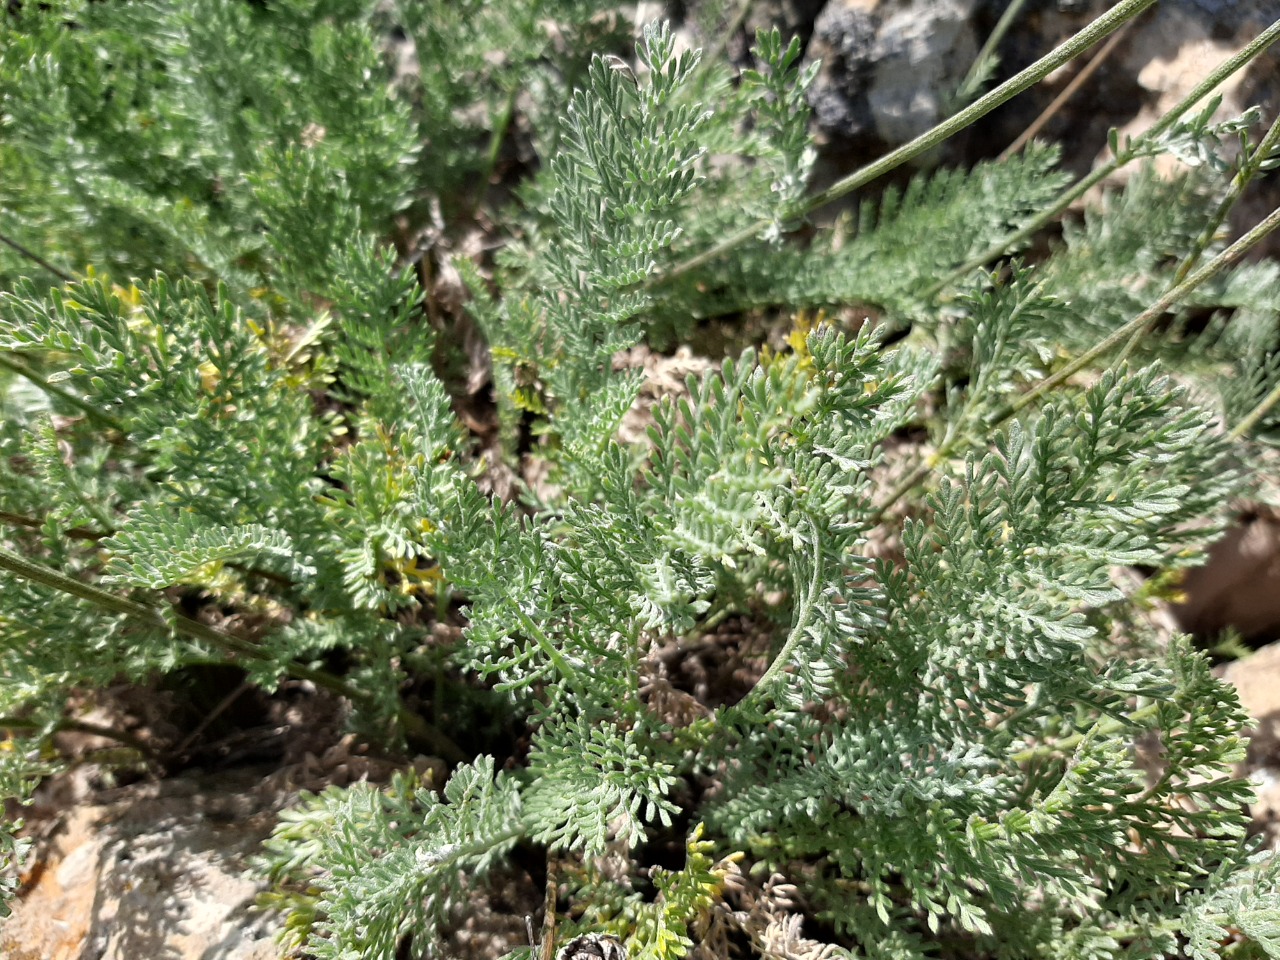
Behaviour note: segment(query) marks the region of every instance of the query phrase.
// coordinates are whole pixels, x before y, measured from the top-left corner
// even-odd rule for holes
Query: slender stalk
[[[1063,383],[1076,373],[1162,314],[1201,285],[1235,264],[1254,246],[1280,226],[1280,208],[1278,208],[1225,251],[1194,274],[1173,288],[1143,312],[1106,337],[1076,359],[1026,393],[1021,395],[994,412],[987,420],[987,426],[997,425]]]
[[[188,749],[203,732],[242,695],[250,689],[250,683],[247,678],[229,692],[208,712],[191,732],[171,751],[171,755],[176,758],[181,758],[185,756]]]
[[[59,571],[31,561],[8,549],[0,547],[0,570],[5,570],[22,579],[46,586],[85,601],[103,610],[124,615],[154,628],[167,631],[171,629],[188,639],[207,644],[227,655],[260,662],[275,662],[273,658],[252,643],[181,615],[167,616],[153,607],[118,596],[65,575]],[[295,662],[277,664],[287,674],[338,694],[357,704],[369,707],[375,706],[374,697],[330,673]],[[429,744],[446,759],[458,762],[466,756],[450,738],[418,716],[402,708],[398,716],[408,735]]]
[[[903,497],[927,478],[937,463],[941,462],[950,453],[950,449],[940,446],[934,454],[916,466],[912,471],[890,490],[881,504],[877,507],[872,515],[871,522],[876,525],[884,520],[894,505]]]
[[[1116,6],[1045,56],[972,104],[913,140],[804,201],[796,212],[804,216],[862,187],[914,158],[930,150],[1033,85],[1153,5],[1156,0],[1122,0]],[[679,263],[663,273],[651,276],[644,284],[647,289],[667,283],[700,267],[753,239],[773,221],[765,219],[731,234],[718,244]]]
[[[975,92],[979,84],[979,79],[989,61],[994,58],[996,49],[1025,5],[1026,0],[1010,0],[973,62],[956,93],[958,99],[965,100]]]
[[[56,724],[56,729],[60,731],[76,732],[115,740],[136,750],[144,756],[150,759],[155,759],[153,751],[147,743],[128,731],[120,730],[86,721],[74,719],[66,719]]]
[[[149,759],[155,759],[153,752],[148,744],[133,734],[126,731],[89,722],[70,718],[62,718],[53,725],[53,732],[76,732],[113,740],[136,750]],[[0,717],[0,730],[38,733],[46,729],[44,725],[28,720],[11,717]]]
[[[1002,161],[1019,152],[1029,142],[1033,139],[1089,79],[1111,54],[1132,25],[1132,21],[1116,31],[1080,71],[1028,127],[998,157]]]
[[[543,652],[565,678],[580,689],[588,689],[589,685],[583,682],[581,675],[566,659],[542,630],[517,603],[512,603],[511,607],[520,623]]]
[[[509,93],[501,113],[491,133],[489,146],[486,156],[484,172],[479,181],[481,191],[490,186],[499,155],[513,116],[517,97],[519,92],[518,88],[513,88]]]
[[[1150,323],[1201,285],[1238,262],[1251,248],[1280,226],[1280,208],[1278,208],[1225,251],[1200,270],[1170,290],[1148,308],[1100,341],[1077,358],[1027,392],[1004,404],[985,419],[984,426],[989,429],[999,425],[1027,406],[1064,383],[1073,375],[1118,345],[1136,331]],[[934,465],[951,451],[940,448],[931,458],[917,467],[889,493],[873,515],[877,521],[882,520],[897,501],[928,476]],[[1235,429],[1243,434],[1270,406],[1261,406]],[[1270,405],[1280,401],[1280,387],[1270,399]]]
[[[98,410],[81,398],[49,382],[12,356],[0,353],[0,368],[6,369],[26,379],[46,394],[62,401],[80,411],[103,427],[123,433],[123,426],[118,420]]]
[[[807,590],[801,594],[794,624],[783,646],[766,671],[736,708],[742,710],[751,701],[767,693],[775,680],[792,659],[792,655],[809,627],[816,599],[819,592],[824,574],[821,546],[818,542],[817,533],[810,522],[810,530],[814,540],[813,570]]]
[[[1057,200],[1020,229],[999,240],[937,281],[922,294],[922,299],[929,300],[974,270],[1003,255],[1031,238],[1092,188],[1140,155],[1147,146],[1168,131],[1184,115],[1228,78],[1248,64],[1280,37],[1280,21],[1277,21],[1234,56],[1227,60],[1205,78],[1183,99],[1140,136],[1136,138],[1114,158],[1065,191]]]
[[[1280,145],[1280,117],[1278,117],[1255,149],[1242,162],[1225,195],[1199,235],[1192,249],[1180,265],[1172,281],[1175,285],[1182,282],[1199,261],[1249,184],[1260,171],[1263,164],[1271,153]],[[1137,347],[1150,331],[1150,325],[1136,330],[1121,354],[1121,359],[1127,358]]]
[[[934,466],[946,459],[958,444],[966,437],[969,426],[970,413],[989,388],[986,378],[981,375],[974,385],[961,414],[948,424],[946,434],[933,453],[893,487],[882,505],[872,515],[872,523],[879,523],[884,520],[890,507],[928,476]],[[1011,319],[1016,319],[1023,312],[1030,301],[1025,299],[1017,305]]]
[[[1087,739],[1097,736],[1108,736],[1119,733],[1156,715],[1160,705],[1152,703],[1138,709],[1123,719],[1112,717],[1101,718],[1089,731],[1081,732],[1054,742],[1033,747],[1013,755],[1010,759],[1015,763],[1022,764],[1039,758],[1055,756],[1067,751],[1074,750]]]
[[[0,511],[0,523],[32,529],[42,529],[45,523],[42,519],[4,511]],[[89,528],[74,528],[60,532],[69,539],[96,541],[111,535],[109,533]]]
[[[236,562],[228,562],[227,566],[248,575],[259,577],[269,581],[281,587],[289,588],[297,585],[289,578],[274,572]],[[60,535],[72,540],[97,541],[113,535],[116,531],[90,528],[71,528],[59,530]],[[42,529],[46,521],[39,518],[4,511],[0,511],[0,524],[8,524],[29,529]]]
[[[544,889],[544,915],[540,940],[537,941],[538,950],[533,951],[534,957],[546,957],[554,955],[556,923],[556,910],[558,898],[558,885],[555,854],[548,848],[546,855],[546,881]],[[532,932],[532,920],[525,918],[529,928],[529,936],[531,947],[535,945]]]
[[[1241,438],[1255,427],[1262,417],[1280,402],[1280,385],[1276,386],[1256,407],[1233,428],[1228,433],[1229,439],[1236,440]]]
[[[1242,196],[1249,183],[1255,178],[1270,155],[1280,149],[1280,116],[1278,116],[1262,139],[1235,176],[1229,189],[1209,223],[1199,237],[1193,250],[1183,262],[1175,276],[1174,282],[1179,283],[1186,278],[1201,258],[1216,234]]]
[[[73,283],[75,278],[69,273],[57,267],[38,254],[4,234],[0,232],[0,242],[11,248],[22,256],[38,265],[61,280],[65,283]]]
[[[929,151],[990,112],[1033,86],[1054,70],[1071,60],[1152,6],[1155,0],[1123,0],[1119,4],[1048,54],[953,117],[866,167],[844,178],[806,201],[803,212],[807,214],[854,191],[919,155]]]
[[[745,23],[753,4],[753,0],[741,0],[736,11],[710,47],[704,53],[699,69],[706,69],[711,65],[719,63],[721,57],[728,45]]]

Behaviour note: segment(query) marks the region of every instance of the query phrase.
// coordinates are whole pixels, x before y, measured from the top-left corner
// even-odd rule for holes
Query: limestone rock
[[[1251,811],[1255,821],[1267,831],[1274,847],[1280,843],[1280,643],[1273,643],[1259,650],[1247,658],[1228,664],[1223,672],[1224,678],[1235,685],[1243,706],[1254,722],[1245,768],[1252,776],[1258,789],[1258,797]]]
[[[810,93],[816,121],[821,132],[843,138],[869,136],[888,144],[899,144],[918,135],[943,118],[946,95],[957,87],[979,49],[972,18],[981,0],[831,0],[817,17],[808,51],[809,57],[823,60],[822,70]]]
[[[249,860],[275,821],[250,789],[237,791],[234,783],[213,787],[180,778],[121,790],[115,802],[78,806],[65,812],[57,832],[41,843],[13,916],[0,927],[0,956],[13,960],[276,960],[280,953],[274,938],[275,919],[251,910],[263,882],[245,873]]]
[[[1188,0],[1157,8],[1156,13],[1135,23],[1117,59],[1117,68],[1134,79],[1144,98],[1134,117],[1119,126],[1122,136],[1140,133],[1188,94],[1203,78],[1240,50],[1264,26],[1259,15],[1264,7],[1271,7],[1269,20],[1280,17],[1280,2],[1233,3]],[[1219,117],[1239,116],[1260,94],[1264,99],[1275,92],[1259,88],[1257,67],[1276,62],[1265,53],[1261,62],[1227,79],[1216,91],[1222,98]]]
[[[868,137],[890,147],[904,143],[944,117],[950,101],[1006,4],[1003,0],[829,0],[815,21],[807,54],[824,62],[811,94],[818,131],[829,138],[849,142]],[[1109,126],[1144,128],[1157,113],[1181,97],[1210,70],[1280,16],[1280,0],[1166,0],[1132,23],[1114,55],[1072,100],[1044,135],[1071,145],[1103,144]],[[1113,4],[1108,0],[1030,0],[997,49],[1002,62],[996,80],[1004,80],[1074,34]],[[971,153],[994,154],[1020,132],[1083,66],[1086,54],[1007,106],[971,134]],[[1274,52],[1232,81],[1225,90],[1224,111],[1277,97]]]

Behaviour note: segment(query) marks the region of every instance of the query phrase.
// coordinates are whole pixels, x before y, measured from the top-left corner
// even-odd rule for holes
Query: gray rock
[[[887,144],[898,144],[917,136],[943,118],[947,96],[959,85],[979,49],[972,20],[982,0],[831,0],[817,18],[807,54],[824,63],[810,94],[819,130],[831,137],[848,138],[871,136]]]
[[[815,21],[807,55],[824,63],[810,94],[817,132],[827,140],[873,149],[899,146],[944,118],[955,93],[1008,0],[829,0]],[[1172,89],[1153,89],[1141,75],[1146,64],[1171,58],[1209,62],[1202,53],[1206,44],[1235,51],[1280,15],[1280,0],[1165,0],[1134,23],[1114,56],[1069,103],[1045,134],[1048,138],[1088,144],[1104,142],[1108,126],[1122,127],[1165,97],[1185,94],[1182,83],[1169,82]],[[997,81],[1005,79],[1072,35],[1112,5],[1108,0],[1030,0],[998,47],[1001,62]],[[970,134],[979,156],[996,152],[1025,127],[1079,70],[1080,60],[1015,100]],[[1249,73],[1258,78],[1275,70],[1275,60],[1268,54]],[[1255,99],[1265,102],[1274,91],[1259,89]],[[1082,168],[1092,159],[1080,157]]]
[[[274,935],[280,919],[253,910],[254,901],[266,884],[246,868],[275,819],[254,782],[211,784],[180,778],[123,789],[115,802],[74,807],[65,814],[56,833],[42,844],[12,917],[0,929],[0,956],[13,960],[273,960],[280,955]]]

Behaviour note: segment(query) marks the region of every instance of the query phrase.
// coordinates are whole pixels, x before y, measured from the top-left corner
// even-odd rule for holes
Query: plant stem
[[[985,419],[984,426],[989,429],[997,426],[1065,381],[1163,313],[1198,287],[1236,263],[1255,245],[1280,226],[1280,208],[1278,208],[1225,251],[1200,270],[1170,290],[1151,306],[1100,341],[1084,353],[1025,393],[999,407]],[[940,446],[933,456],[918,466],[886,496],[873,515],[875,523],[881,521],[896,502],[925,478],[950,450]],[[1235,429],[1241,433],[1250,428],[1271,406],[1280,401],[1280,387]]]
[[[978,86],[980,75],[984,72],[985,66],[994,56],[998,46],[1025,5],[1026,0],[1010,0],[976,57],[956,92],[956,97],[961,100],[965,100],[975,92]]]
[[[1228,438],[1232,440],[1238,440],[1252,429],[1280,400],[1280,385],[1277,385],[1258,405],[1233,428],[1228,432]]]
[[[752,7],[754,0],[741,0],[737,9],[732,17],[721,31],[713,44],[704,54],[699,69],[707,69],[710,65],[719,63],[721,56],[733,38],[744,25]]]
[[[919,464],[891,490],[884,500],[875,510],[871,517],[871,524],[878,524],[884,520],[894,505],[903,497],[927,478],[937,463],[939,463],[950,453],[950,449],[944,445],[939,447],[934,453]]]
[[[5,511],[0,511],[0,522],[30,529],[43,529],[45,521],[35,517],[30,517]],[[97,541],[111,535],[103,531],[87,528],[72,528],[72,529],[60,531],[62,535],[70,539],[93,541]]]
[[[961,278],[1028,240],[1095,186],[1140,155],[1147,145],[1165,133],[1188,111],[1230,76],[1245,66],[1280,37],[1280,21],[1277,21],[1238,53],[1223,63],[1203,80],[1183,99],[1140,136],[1131,141],[1113,160],[1099,167],[1072,187],[1063,192],[1055,202],[1020,229],[996,242],[937,281],[922,294],[922,299],[930,300]]]
[[[129,732],[85,721],[68,718],[64,718],[57,721],[52,728],[54,732],[77,732],[113,740],[135,749],[149,759],[154,760],[155,756],[149,745]],[[0,717],[0,730],[39,732],[47,728],[43,725],[29,720],[10,717]]]
[[[1010,759],[1015,763],[1021,764],[1043,757],[1058,755],[1063,752],[1073,750],[1088,738],[1099,736],[1108,736],[1122,731],[1153,716],[1158,712],[1159,704],[1151,703],[1136,710],[1122,720],[1114,717],[1100,719],[1090,730],[1072,735],[1050,744],[1042,744],[1014,754]]]
[[[287,577],[274,572],[236,562],[228,562],[227,566],[247,575],[260,577],[283,588],[290,588],[296,586],[295,582]],[[98,541],[113,535],[117,531],[88,528],[71,528],[58,531],[61,535],[71,540]],[[35,530],[43,529],[46,520],[0,510],[0,522]]]
[[[1024,91],[1150,7],[1156,0],[1122,0],[1116,6],[1039,60],[953,116],[911,141],[804,201],[795,213],[801,217],[856,190],[938,145],[996,108]],[[765,219],[729,235],[716,245],[677,264],[663,273],[651,276],[642,286],[650,288],[669,282],[698,268],[753,239],[771,224],[772,219]]]
[[[589,690],[589,685],[583,682],[581,675],[565,658],[542,630],[520,606],[517,602],[512,602],[511,606],[523,628],[528,632],[538,646],[564,677],[568,681],[581,690]]]
[[[192,731],[176,746],[169,752],[173,757],[180,759],[184,757],[188,749],[203,732],[242,695],[250,689],[251,685],[247,677],[228,693],[209,711],[205,715]]]
[[[925,478],[935,465],[943,461],[966,435],[969,425],[970,414],[989,387],[986,377],[980,373],[967,398],[964,409],[957,418],[949,423],[945,435],[933,453],[929,456],[905,477],[892,489],[882,505],[872,515],[872,523],[879,523],[883,521],[890,507]],[[1016,319],[1025,310],[1030,298],[1024,298],[1015,308],[1010,320]]]
[[[0,242],[6,245],[27,259],[35,263],[61,280],[65,283],[73,283],[75,278],[69,273],[57,267],[38,254],[4,234],[0,232]]]
[[[1080,370],[1158,317],[1201,285],[1235,264],[1254,246],[1280,226],[1280,206],[1244,236],[1194,274],[1173,288],[1143,312],[1116,330],[1056,373],[1042,381],[1033,389],[1004,405],[988,417],[986,423],[988,427],[997,425],[1064,382]]]
[[[359,705],[375,709],[375,700],[363,691],[330,673],[295,662],[280,663],[252,643],[176,613],[171,619],[153,607],[118,596],[65,575],[59,571],[31,561],[8,549],[0,547],[0,570],[5,570],[22,579],[43,585],[78,598],[104,610],[124,615],[159,630],[172,630],[189,639],[207,644],[228,655],[276,665],[282,672],[338,694]],[[465,759],[465,755],[450,738],[415,714],[401,707],[398,717],[407,734],[428,744],[444,758],[456,763]]]
[[[491,133],[483,174],[479,180],[479,186],[481,193],[490,186],[499,155],[513,116],[519,88],[513,88],[509,93],[502,111]]]
[[[1181,265],[1174,279],[1175,284],[1181,282],[1190,273],[1212,241],[1218,230],[1225,221],[1240,199],[1249,183],[1257,176],[1268,157],[1280,147],[1280,117],[1279,115],[1237,174],[1210,222],[1200,236],[1194,249]]]
[[[811,521],[809,525],[814,542],[813,570],[807,590],[801,593],[794,624],[783,646],[766,671],[738,705],[736,709],[741,710],[752,700],[764,695],[792,658],[794,651],[808,629],[816,598],[820,590],[824,572],[822,553],[816,530]],[[801,588],[798,582],[795,587]]]
[[[1198,237],[1191,251],[1180,265],[1172,281],[1175,285],[1182,282],[1199,261],[1251,181],[1257,174],[1268,157],[1280,144],[1280,117],[1278,117],[1252,153],[1248,155],[1233,178],[1226,194]],[[1127,358],[1150,331],[1150,325],[1135,331],[1121,354],[1121,359]]]
[[[101,426],[121,433],[125,432],[121,423],[114,418],[96,409],[84,400],[65,390],[50,383],[21,362],[8,355],[0,353],[0,368],[6,369],[28,380],[46,394],[59,399],[83,413]]]

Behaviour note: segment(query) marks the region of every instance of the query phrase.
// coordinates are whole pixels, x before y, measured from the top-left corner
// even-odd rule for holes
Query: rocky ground
[[[84,736],[66,747],[83,760],[45,786],[28,822],[37,844],[13,918],[0,927],[0,956],[13,960],[262,960],[279,955],[273,938],[280,921],[253,906],[265,886],[247,868],[280,809],[301,790],[387,775],[385,765],[362,755],[327,712],[322,723],[296,709],[264,709],[247,739],[278,739],[277,761],[262,764],[249,752],[207,758],[181,775],[160,779],[146,771],[111,773],[93,751],[108,745]],[[807,39],[809,55],[824,62],[813,96],[817,130],[825,145],[821,175],[830,178],[916,135],[940,119],[1004,4],[990,0],[775,0],[752,5],[747,26],[778,23]],[[1127,30],[1072,100],[1044,126],[1044,136],[1069,143],[1067,164],[1085,170],[1103,153],[1108,127],[1136,133],[1280,14],[1280,0],[1168,0]],[[1210,566],[1189,579],[1187,603],[1168,614],[1204,636],[1229,626],[1262,639],[1280,637],[1280,518],[1259,507],[1216,547]],[[1245,771],[1259,781],[1256,826],[1280,847],[1280,642],[1222,668],[1256,723]],[[1002,46],[1002,73],[1021,67],[1108,5],[1104,0],[1033,1]],[[1074,64],[1041,89],[993,115],[932,160],[961,163],[997,154],[1028,126],[1081,69]],[[1251,103],[1280,104],[1280,70],[1272,57],[1226,85],[1222,111],[1235,114]],[[458,945],[473,956],[488,956],[523,937],[522,905],[514,903],[488,916],[497,938]],[[649,371],[657,392],[705,362],[685,351],[670,359],[638,354],[626,360]],[[1236,214],[1251,223],[1277,204],[1276,186],[1250,196]]]

